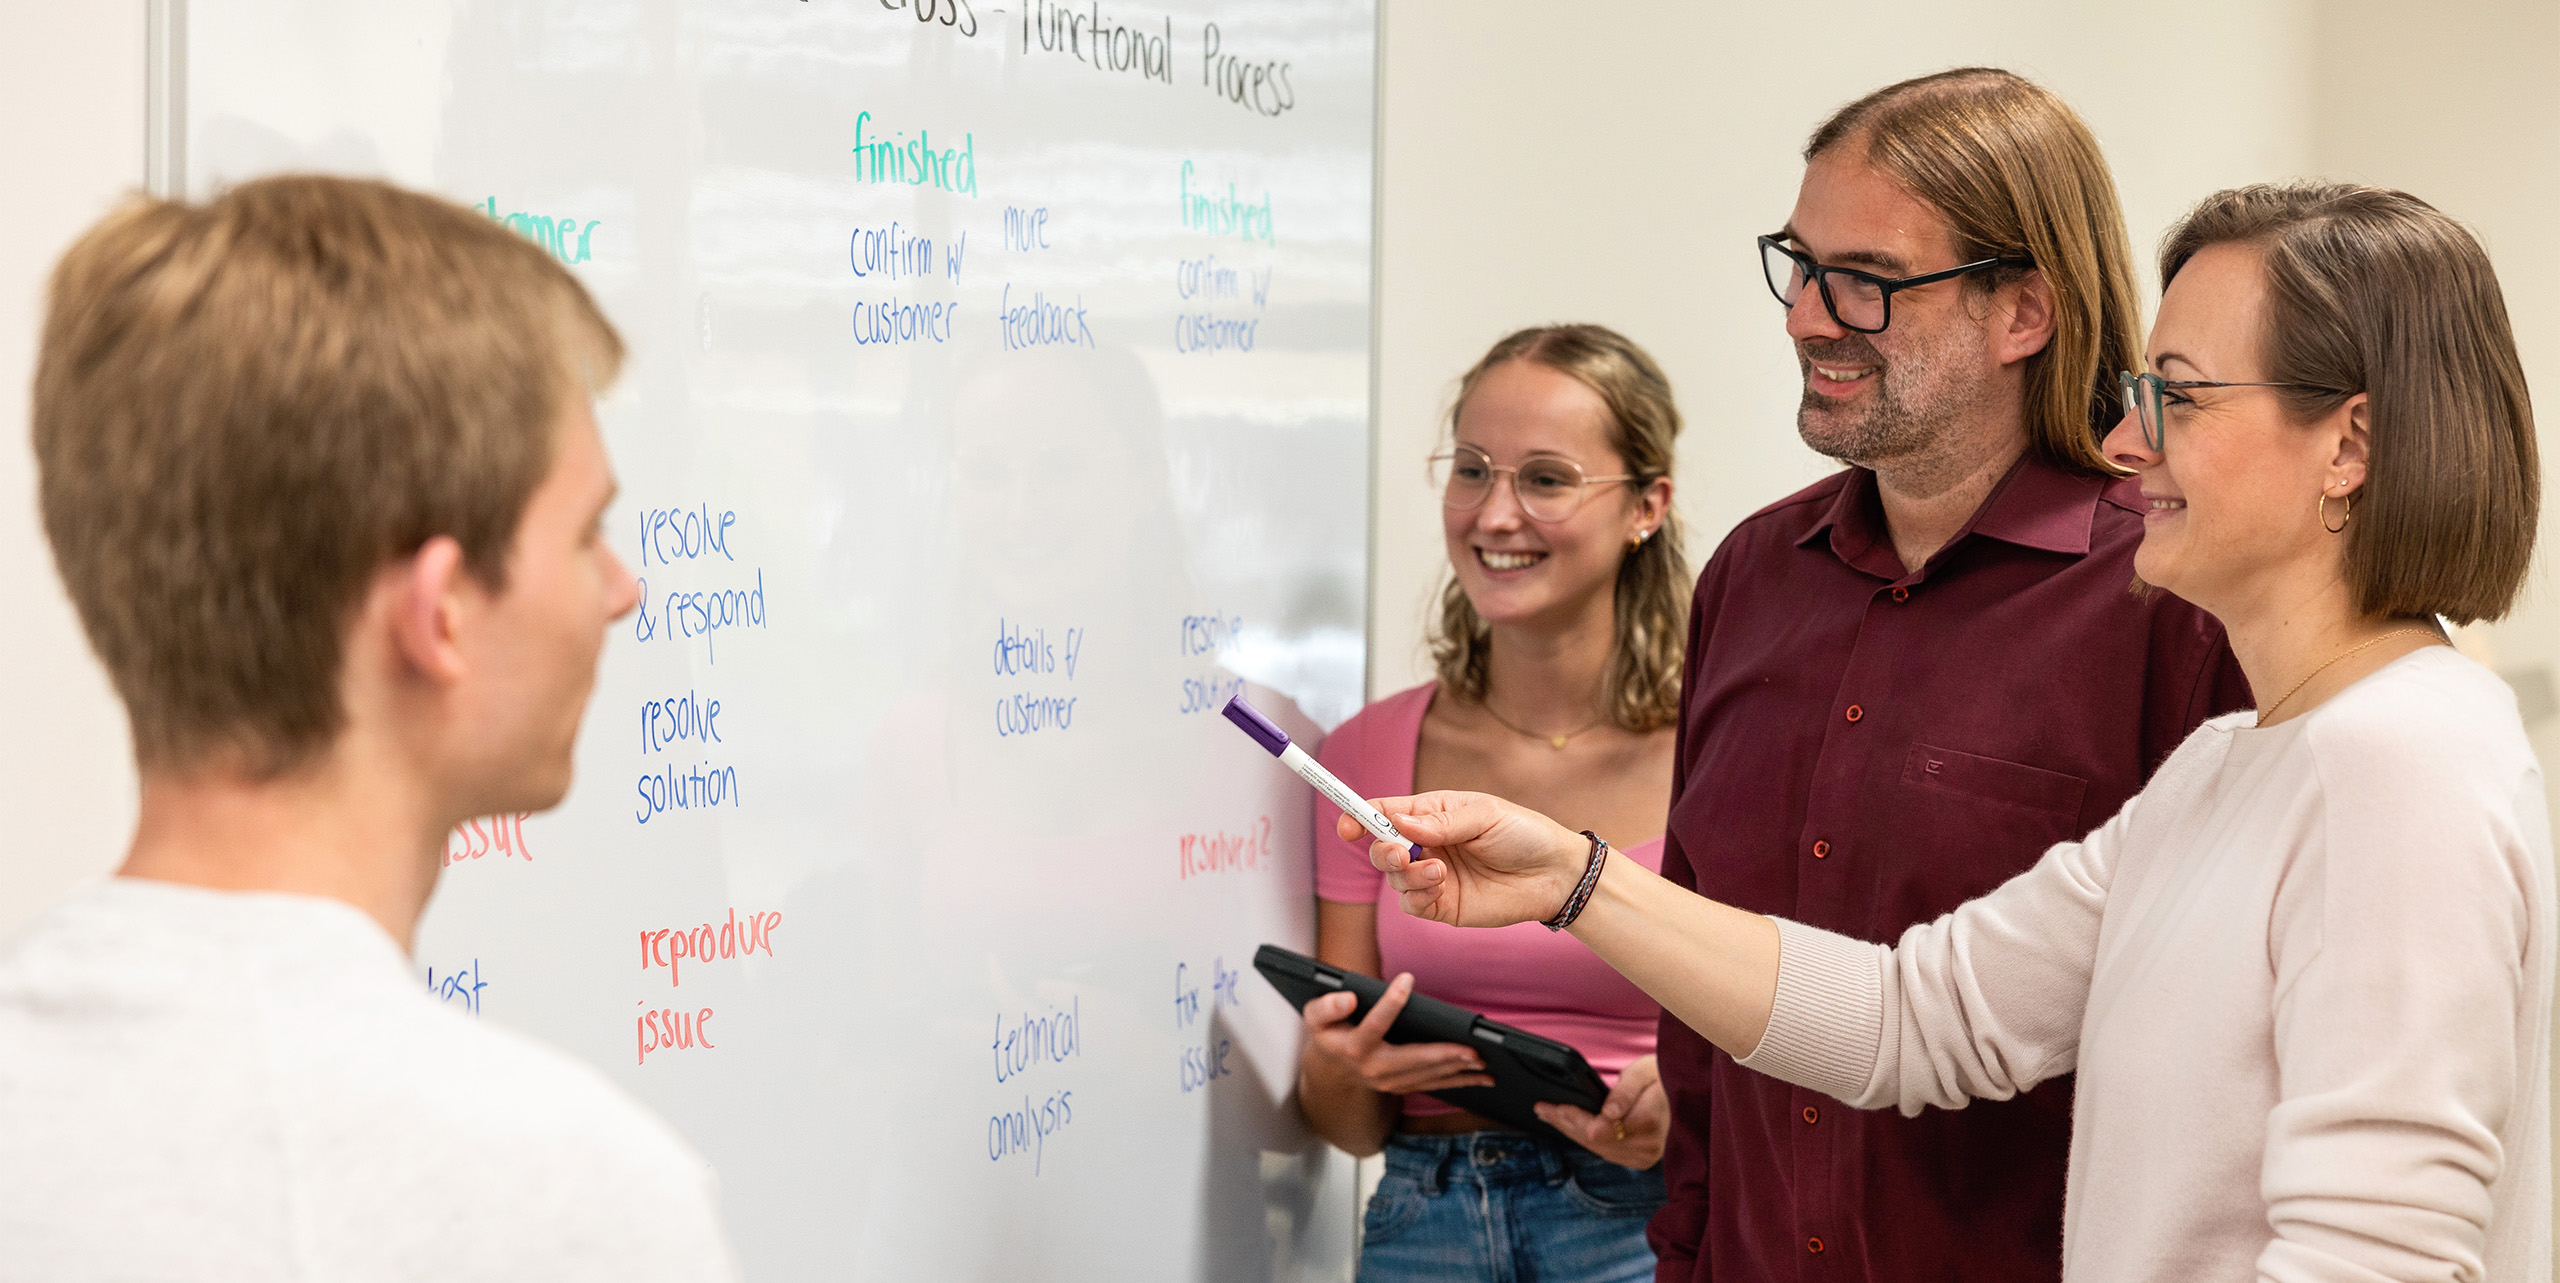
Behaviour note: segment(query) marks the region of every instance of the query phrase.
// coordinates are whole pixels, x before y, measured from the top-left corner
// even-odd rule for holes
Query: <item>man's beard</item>
[[[1801,438],[1812,449],[1843,462],[1873,468],[1884,462],[1927,452],[1945,440],[1955,424],[1977,404],[1978,394],[1950,375],[1951,362],[1936,359],[1940,353],[1913,352],[1888,363],[1863,336],[1852,335],[1836,342],[1798,345],[1800,374],[1809,378],[1812,364],[1873,367],[1876,372],[1868,377],[1878,385],[1862,405],[1845,406],[1806,387],[1800,404],[1798,425]]]

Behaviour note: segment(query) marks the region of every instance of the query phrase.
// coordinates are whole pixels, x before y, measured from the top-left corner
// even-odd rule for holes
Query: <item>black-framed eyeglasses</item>
[[[2294,388],[2344,396],[2343,390],[2296,382],[2234,382],[2191,380],[2166,380],[2158,374],[2122,372],[2119,377],[2125,413],[2136,417],[2146,445],[2154,454],[2165,454],[2164,404],[2169,402],[2171,393],[2200,388]],[[2178,397],[2176,403],[2184,403],[2188,398]]]
[[[1784,244],[1782,233],[1757,237],[1767,283],[1776,299],[1791,309],[1800,299],[1808,281],[1816,282],[1829,315],[1845,329],[1870,334],[1883,332],[1890,323],[1890,300],[1894,293],[1997,267],[2033,268],[2033,258],[2014,255],[1993,256],[1941,271],[1894,279],[1855,269],[1817,264],[1811,257]]]

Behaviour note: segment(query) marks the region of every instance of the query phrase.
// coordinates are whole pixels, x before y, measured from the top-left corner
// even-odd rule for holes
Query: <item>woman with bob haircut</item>
[[[1885,947],[1730,908],[1685,892],[1537,812],[1483,794],[1435,793],[1378,803],[1425,852],[1370,848],[1410,914],[1471,927],[1543,920],[1563,927],[1740,1063],[1864,1108],[1955,1108],[2078,1071],[2064,1237],[2066,1279],[2517,1279],[2550,1277],[2549,1029],[2554,961],[2553,853],[2543,783],[2508,689],[2446,644],[2438,622],[2496,619],[2513,604],[2533,546],[2539,484],[2531,412],[2501,293],[2484,252],[2460,225],[2411,195],[2352,185],[2245,187],[2209,197],[2168,236],[2149,373],[2124,375],[2125,413],[2104,444],[2151,501],[2137,573],[2217,615],[2262,705],[2202,725],[2113,820],[2001,886]]]
[[[1459,381],[1449,445],[1431,460],[1452,570],[1431,635],[1437,680],[1374,702],[1325,738],[1319,760],[1363,793],[1473,787],[1531,800],[1579,823],[1622,832],[1629,859],[1658,871],[1667,816],[1690,578],[1670,497],[1678,413],[1667,378],[1641,346],[1597,324],[1524,328],[1498,341]],[[1385,1172],[1365,1216],[1359,1280],[1533,1277],[1575,1283],[1651,1279],[1656,1264],[1644,1228],[1666,1193],[1659,1169],[1670,1113],[1654,1062],[1659,1006],[1580,943],[1535,928],[1471,933],[1404,916],[1360,843],[1319,841],[1316,953],[1345,969],[1394,979],[1386,996],[1355,1024],[1348,993],[1308,1002],[1298,1096],[1312,1128],[1350,1154],[1386,1154]],[[1441,1102],[1428,1092],[1489,1082],[1477,1053],[1465,1044],[1386,1044],[1381,1039],[1414,991],[1459,1004],[1576,1047],[1611,1084],[1617,1113],[1606,1126],[1579,1109],[1535,1137]],[[1316,833],[1330,832],[1339,812],[1317,797]]]

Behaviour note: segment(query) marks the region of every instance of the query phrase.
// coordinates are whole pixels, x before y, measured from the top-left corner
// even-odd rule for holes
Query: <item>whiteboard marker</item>
[[[1413,856],[1420,859],[1420,848],[1395,829],[1389,819],[1337,779],[1317,761],[1291,742],[1289,735],[1254,708],[1240,694],[1231,698],[1223,708],[1223,715],[1370,832],[1377,840],[1404,845]]]

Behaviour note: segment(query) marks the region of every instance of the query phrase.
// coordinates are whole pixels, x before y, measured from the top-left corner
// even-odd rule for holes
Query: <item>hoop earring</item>
[[[2325,507],[2328,497],[2324,491],[2320,496],[2315,510],[2323,529],[2332,534],[2342,533],[2351,519],[2352,513],[2352,493],[2342,498],[2342,515],[2340,523],[2332,527],[2326,522]]]
[[[1650,537],[1653,532],[1651,529],[1639,530],[1631,539],[1629,545],[1631,549],[1640,548]]]

